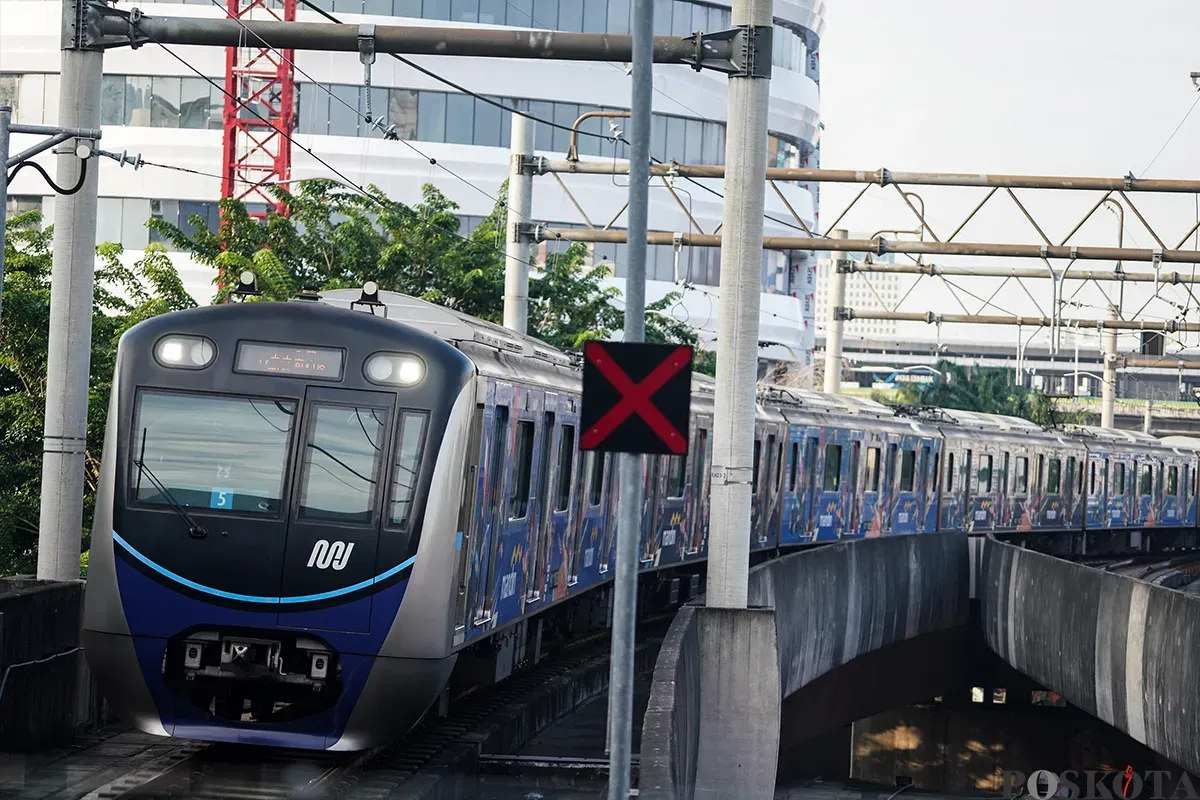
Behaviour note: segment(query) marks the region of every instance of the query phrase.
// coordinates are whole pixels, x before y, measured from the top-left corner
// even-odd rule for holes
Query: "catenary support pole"
[[[532,218],[532,173],[527,167],[534,148],[534,121],[519,114],[513,114],[511,130],[511,161],[508,192],[507,231],[505,269],[505,288],[503,318],[504,326],[522,334],[527,333],[529,265],[531,248],[528,239],[519,235],[520,224]]]
[[[2,222],[7,223],[7,193],[8,189],[7,180],[7,161],[9,156],[10,142],[9,125],[11,121],[12,107],[4,105],[0,107],[0,214],[4,215]],[[0,314],[2,314],[2,303],[5,260],[6,228],[5,224],[0,224]]]
[[[1117,351],[1117,335],[1115,327],[1105,327],[1103,331],[1103,370],[1101,416],[1101,428],[1114,428],[1114,417],[1117,375],[1116,365],[1118,356]],[[1117,320],[1117,308],[1110,303],[1108,311],[1108,320]]]
[[[609,741],[610,745],[609,800],[627,800],[630,792],[634,667],[634,649],[636,629],[638,550],[643,508],[643,456],[625,453],[620,456],[618,473],[619,489],[616,571],[614,585],[612,648],[610,663]],[[653,85],[653,0],[634,0],[632,18],[633,39],[628,230],[630,235],[625,286],[624,342],[644,341],[645,300],[651,117]]]
[[[98,168],[91,167],[79,192],[57,197],[55,207],[49,333],[37,576],[43,579],[78,580],[82,521],[95,252],[97,217]],[[61,60],[59,123],[64,127],[99,128],[103,52],[75,49],[64,43]],[[84,163],[66,143],[57,152],[56,182],[63,187],[74,186]],[[63,2],[65,31],[77,27],[72,15],[75,3]],[[94,149],[95,141],[75,140]]]
[[[1144,410],[1143,419],[1143,432],[1147,434],[1151,433],[1153,410],[1153,399],[1148,399]]]
[[[840,312],[845,303],[845,293],[847,273],[844,268],[849,266],[840,259],[835,259],[830,270],[830,289],[827,295],[828,300],[827,319],[827,336],[824,381],[824,392],[830,394],[840,393],[842,366],[843,319]],[[839,229],[830,233],[833,238],[847,238],[848,232],[843,229]]]
[[[717,358],[711,487],[711,516],[706,606],[741,609],[747,606],[752,480],[751,458],[755,421],[765,188],[769,77],[736,75],[729,78],[728,95],[725,197],[722,230],[718,319]],[[772,0],[735,0],[732,7],[732,25],[772,26]]]

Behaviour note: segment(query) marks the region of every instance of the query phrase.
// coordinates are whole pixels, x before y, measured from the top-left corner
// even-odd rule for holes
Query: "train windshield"
[[[270,399],[143,391],[138,396],[137,424],[132,442],[130,481],[135,502],[153,505],[194,507],[254,514],[275,515],[279,514],[291,432],[296,415],[295,402]]]

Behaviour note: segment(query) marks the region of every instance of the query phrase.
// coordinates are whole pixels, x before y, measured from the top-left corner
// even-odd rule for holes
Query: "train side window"
[[[1141,495],[1151,495],[1153,488],[1153,465],[1150,463],[1146,463],[1141,474]]]
[[[761,448],[761,440],[756,438],[753,445],[752,462],[752,493],[757,492],[760,468]]]
[[[1189,466],[1185,464],[1182,468],[1182,480],[1180,483],[1179,497],[1187,498],[1190,485],[1189,480]]]
[[[1001,476],[1000,489],[1001,493],[1007,493],[1009,489],[1009,479],[1010,453],[1006,450],[1003,454],[1003,463]]]
[[[1166,494],[1169,496],[1175,496],[1179,494],[1178,467],[1172,465],[1167,472],[1167,483]]]
[[[1036,470],[1032,482],[1035,490],[1044,490],[1046,485],[1045,480],[1045,459],[1044,455],[1039,454],[1036,463]]]
[[[571,484],[571,478],[574,465],[575,441],[575,426],[564,424],[560,430],[558,465],[558,478],[556,484],[554,511],[559,512],[566,511],[569,507]]]
[[[783,442],[779,442],[777,446],[773,449],[773,456],[775,460],[772,485],[779,488],[783,467],[784,447]],[[771,438],[774,439],[773,435]]]
[[[1029,469],[1028,457],[1024,456],[1018,456],[1016,460],[1016,465],[1014,485],[1014,494],[1026,494],[1028,490],[1029,477],[1028,473]]]
[[[1059,494],[1061,489],[1061,459],[1057,458],[1052,458],[1049,462],[1049,467],[1046,482],[1046,490],[1048,494]]]
[[[849,475],[850,483],[850,492],[852,496],[857,493],[857,477],[860,460],[860,456],[861,442],[856,440],[852,444],[851,462]]]
[[[980,455],[978,471],[978,485],[980,493],[990,493],[992,490],[993,456],[989,454]]]
[[[945,489],[947,493],[953,492],[955,480],[955,453],[949,452],[947,459],[947,463]]]
[[[800,446],[798,442],[793,442],[791,446],[791,458],[789,482],[789,492],[796,492],[800,457]]]
[[[1096,482],[1097,466],[1096,461],[1090,461],[1089,468],[1089,475],[1088,492],[1090,496],[1096,494]]]
[[[670,498],[681,498],[684,493],[686,462],[685,456],[668,456],[667,473],[666,496]]]
[[[1077,494],[1082,494],[1084,490],[1084,472],[1082,459],[1076,464],[1076,460],[1073,456],[1070,461],[1072,470],[1078,470],[1076,479],[1077,483],[1076,490]]]
[[[766,477],[771,486],[777,485],[778,469],[776,461],[776,436],[770,433],[767,438],[766,455]]]
[[[590,467],[589,478],[588,505],[593,506],[600,505],[602,495],[604,472],[604,466],[606,458],[604,454],[598,455],[593,451],[588,453]]]
[[[910,449],[904,449],[901,455],[900,478],[900,491],[905,492],[910,492],[913,490],[915,469],[915,451]]]
[[[394,475],[393,480],[391,510],[389,524],[393,526],[403,526],[408,523],[419,469],[427,414],[406,411],[401,413]]]
[[[1118,461],[1115,465],[1113,476],[1113,490],[1115,495],[1123,495],[1125,492],[1125,463]]]
[[[931,449],[930,445],[923,445],[921,452],[921,458],[919,463],[923,480],[925,480],[928,476],[927,471],[930,465]],[[926,490],[928,490],[928,484],[926,484]]]
[[[871,447],[867,449],[865,484],[865,491],[878,492],[879,488],[880,474],[880,447]]]
[[[827,444],[825,450],[825,458],[823,484],[823,491],[837,491],[840,486],[842,451],[842,446],[835,444]]]
[[[969,449],[965,451],[965,459],[963,465],[965,476],[965,481],[963,489],[968,495],[971,493],[971,488],[970,483],[973,458],[973,450]]]
[[[933,480],[935,493],[940,487],[941,478],[939,470],[940,470],[940,452],[933,452]]]
[[[534,425],[533,421],[519,420],[517,424],[516,438],[514,451],[516,456],[514,480],[510,483],[509,510],[509,518],[513,520],[523,519],[527,516],[532,463],[534,436]]]

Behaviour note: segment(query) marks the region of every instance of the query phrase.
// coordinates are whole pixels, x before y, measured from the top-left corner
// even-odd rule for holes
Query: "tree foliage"
[[[1054,427],[1066,424],[1083,424],[1086,415],[1078,412],[1064,412],[1057,409],[1053,399],[1041,391],[1014,385],[1009,371],[999,368],[965,367],[946,360],[939,360],[935,368],[941,373],[936,382],[923,387],[915,384],[906,384],[900,387],[896,396],[897,402],[1012,416],[1025,419],[1046,427]]]

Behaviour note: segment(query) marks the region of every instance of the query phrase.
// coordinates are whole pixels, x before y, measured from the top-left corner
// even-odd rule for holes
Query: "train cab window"
[[[554,508],[554,512],[562,512],[567,510],[569,505],[574,454],[576,449],[575,436],[575,425],[564,425],[560,428],[558,458],[558,471],[556,485]]]
[[[901,454],[900,475],[900,491],[905,492],[913,492],[915,468],[915,451],[910,449],[904,449]]]
[[[420,465],[426,421],[426,414],[406,411],[401,413],[397,443],[395,468],[393,476],[391,510],[388,524],[394,526],[405,526],[408,522],[413,504],[412,500]]]
[[[1115,465],[1113,476],[1113,492],[1117,495],[1123,495],[1125,492],[1125,463],[1118,461]]]
[[[1167,469],[1166,490],[1167,496],[1175,496],[1179,494],[1178,467],[1172,466]]]
[[[138,396],[136,435],[134,439],[130,483],[135,502],[159,506],[178,505],[273,516],[279,514],[291,431],[296,415],[296,403],[269,399],[142,391]]]
[[[789,491],[793,492],[797,489],[797,484],[800,456],[800,446],[798,442],[793,442],[791,446],[791,457],[789,481]]]
[[[371,522],[374,509],[387,413],[374,408],[316,404],[312,407],[315,412],[304,451],[299,499],[300,518],[345,523],[367,524]]]
[[[827,444],[825,450],[825,459],[823,481],[823,491],[837,491],[840,486],[842,451],[842,446],[835,444]]]
[[[955,481],[955,454],[952,452],[948,454],[947,461],[945,488],[947,493],[953,492]]]
[[[680,498],[684,495],[686,460],[684,456],[670,456],[666,458],[667,466],[666,498]]]
[[[515,443],[515,470],[510,485],[509,506],[509,519],[516,520],[525,518],[528,511],[535,427],[532,421],[518,420]]]
[[[979,493],[992,493],[993,456],[989,454],[984,454],[980,456],[977,474],[978,490]]]
[[[867,449],[865,481],[865,491],[878,492],[880,479],[880,447],[871,447]]]
[[[1151,495],[1153,490],[1153,465],[1148,463],[1143,466],[1141,473],[1141,480],[1140,493],[1143,495]]]
[[[1028,476],[1029,466],[1028,457],[1022,456],[1018,456],[1016,460],[1016,466],[1014,478],[1014,494],[1022,495],[1028,493],[1029,475]]]
[[[1046,490],[1048,494],[1059,494],[1061,490],[1061,470],[1062,468],[1061,459],[1057,458],[1053,458],[1049,460],[1049,465],[1046,482]]]
[[[753,445],[752,464],[752,492],[757,492],[760,468],[761,450],[761,440],[756,438]]]

